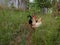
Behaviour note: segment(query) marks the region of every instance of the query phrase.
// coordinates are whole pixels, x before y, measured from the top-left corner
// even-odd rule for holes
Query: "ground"
[[[30,12],[26,11],[21,11],[6,9],[0,9],[0,45],[13,45],[11,44],[16,45],[60,45],[60,32],[59,34],[60,30],[60,18],[58,15],[56,19],[54,16],[53,16],[49,14],[45,15],[42,15],[38,14],[35,16],[40,17],[41,16],[43,20],[42,22],[44,23],[40,26],[41,27],[34,29],[36,30],[31,29],[31,28],[28,23],[28,20],[27,15],[32,14]]]

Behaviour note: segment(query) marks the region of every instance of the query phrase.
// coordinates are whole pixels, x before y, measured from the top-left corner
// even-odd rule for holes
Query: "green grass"
[[[13,37],[13,33],[14,33],[19,30],[19,28],[23,28],[23,27],[19,27],[20,26],[20,24],[23,24],[27,22],[28,19],[27,19],[27,15],[29,15],[31,12],[28,12],[28,11],[16,11],[16,10],[10,10],[10,9],[0,9],[0,45],[8,45],[11,40],[11,39]],[[51,15],[48,14],[48,15],[37,15],[37,17],[41,16],[43,20],[43,24],[39,28],[36,28],[35,32],[32,34],[31,43],[32,43],[32,45],[60,45],[59,41],[60,42],[60,34],[58,29],[60,29],[59,26],[60,25],[60,17],[58,17],[56,20],[55,17],[52,17]],[[23,43],[24,43],[24,41],[22,41],[22,45],[24,45]],[[24,39],[21,39],[24,40]],[[22,33],[23,33],[23,32]],[[25,34],[25,33],[24,33]],[[23,34],[22,35],[23,35]],[[23,36],[24,37],[24,36]]]
[[[52,17],[51,15],[46,15],[42,16],[43,18],[43,23],[41,27],[39,27],[35,33],[34,35],[33,33],[32,40],[33,45],[56,45],[60,45],[59,43],[57,44],[56,44],[56,40],[58,42],[60,42],[60,40],[59,36],[57,36],[59,32],[58,29],[58,28],[60,24],[59,23],[60,21],[59,20],[60,18],[56,19],[54,18],[56,17]],[[56,39],[59,38],[59,41]],[[60,34],[59,33],[59,35],[60,35]]]

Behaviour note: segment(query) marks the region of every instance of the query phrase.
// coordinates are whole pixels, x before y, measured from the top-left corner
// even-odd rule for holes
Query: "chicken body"
[[[43,23],[41,22],[36,22],[36,23],[31,26],[33,27],[38,27]]]
[[[33,19],[32,26],[33,27],[38,27],[42,24],[42,20],[41,16],[38,20],[34,19],[34,16],[33,18],[32,21]],[[37,21],[37,22],[36,23],[36,21]]]

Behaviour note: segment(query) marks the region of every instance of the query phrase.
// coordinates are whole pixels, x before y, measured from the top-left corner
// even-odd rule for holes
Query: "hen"
[[[39,27],[42,23],[42,18],[41,17],[37,20],[36,21],[36,16],[29,16],[31,15],[27,16],[31,18],[29,18],[29,23],[33,29],[34,28]]]

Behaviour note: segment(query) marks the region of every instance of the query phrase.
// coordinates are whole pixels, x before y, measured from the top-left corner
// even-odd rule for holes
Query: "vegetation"
[[[25,11],[15,11],[16,10],[0,9],[0,45],[8,45],[9,43],[12,39],[11,38],[15,37],[12,35],[17,32],[16,31],[19,31],[21,28],[23,28],[23,27],[20,26],[20,25],[25,23],[28,22],[27,15],[29,15],[30,13],[26,11],[26,12]],[[60,17],[59,16],[57,16],[59,18],[55,19],[55,17],[53,17],[53,16],[48,14],[47,15],[40,15],[40,14],[36,15],[38,17],[41,16],[43,18],[43,23],[42,26],[41,26],[35,30],[35,32],[32,33],[32,36],[31,36],[32,38],[31,38],[31,45],[60,45],[59,41],[60,42],[60,28],[59,28],[60,27]],[[23,38],[22,38],[22,42],[21,43],[22,45],[25,45],[25,44],[23,44],[24,42],[23,40],[25,40],[24,36],[23,36]],[[23,34],[24,35],[26,34],[23,31],[21,35]],[[26,28],[23,29],[26,30],[25,32],[27,32],[27,29]],[[31,14],[32,14],[32,13]],[[25,26],[24,26],[25,27]],[[20,29],[19,28],[20,28]],[[29,30],[29,29],[28,29]]]
[[[51,0],[35,0],[37,4],[37,6],[41,8],[45,7],[48,8],[52,6]]]
[[[3,8],[0,8],[0,45],[10,45],[10,42],[14,41],[14,44],[12,45],[25,45],[26,44],[26,37],[28,34],[28,40],[29,38],[31,39],[27,41],[27,44],[28,42],[29,44],[30,45],[60,45],[60,15],[59,11],[57,15],[56,7],[55,3],[56,4],[56,2],[54,2],[54,0],[53,0],[53,4],[54,6],[52,6],[51,2],[50,4],[50,0],[45,1],[47,0],[35,0],[35,3],[31,3],[27,2],[27,6],[28,4],[27,8],[28,6],[29,10],[21,11],[23,10],[15,10],[15,8],[10,9],[6,8],[7,9]],[[35,12],[37,14],[34,14],[38,17],[36,18],[42,17],[42,25],[34,30],[30,28],[28,24],[28,20],[27,16],[30,15],[31,15]],[[49,14],[49,13],[43,15],[42,13],[41,15],[41,8],[44,8],[42,7],[52,8],[53,12]],[[21,42],[19,42],[19,40],[20,39]],[[30,40],[31,41],[30,44],[29,42]],[[19,39],[17,39],[18,38],[19,36]],[[30,32],[30,36],[29,34]]]

